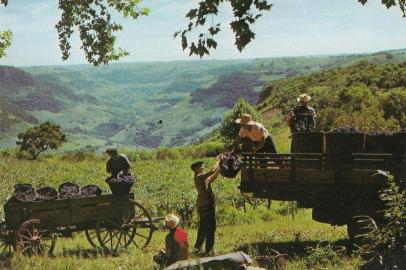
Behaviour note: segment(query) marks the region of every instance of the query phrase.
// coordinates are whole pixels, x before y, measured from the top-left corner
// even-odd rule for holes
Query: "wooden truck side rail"
[[[242,155],[243,165],[241,172],[241,180],[240,191],[247,193],[253,193],[259,197],[282,200],[295,200],[295,193],[297,198],[301,197],[303,189],[314,190],[321,189],[332,189],[337,186],[341,191],[348,187],[351,189],[366,186],[378,186],[384,184],[385,177],[377,173],[378,170],[390,171],[392,172],[400,170],[398,161],[394,159],[393,154],[376,154],[354,153],[346,157],[337,158],[333,158],[321,153],[267,154],[251,154],[245,153]],[[279,187],[285,189],[290,194],[285,196],[278,191]]]

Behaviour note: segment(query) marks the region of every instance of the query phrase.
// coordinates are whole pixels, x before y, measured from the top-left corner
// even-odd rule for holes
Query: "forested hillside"
[[[49,120],[61,126],[68,136],[68,143],[64,149],[77,149],[88,145],[97,148],[109,144],[148,148],[167,146],[187,145],[195,142],[217,128],[223,116],[235,103],[239,98],[244,97],[252,104],[265,100],[266,105],[261,105],[265,114],[265,120],[275,128],[282,127],[281,121],[274,117],[280,109],[286,110],[294,101],[293,96],[312,87],[309,91],[316,99],[321,98],[333,88],[329,83],[339,84],[341,88],[345,86],[351,75],[332,70],[351,66],[365,60],[374,64],[400,63],[406,61],[406,50],[373,53],[371,54],[353,55],[270,58],[265,59],[210,61],[186,61],[113,64],[105,67],[95,68],[88,66],[56,66],[16,68],[0,66],[0,146],[15,146],[16,134],[37,123]],[[324,119],[323,128],[334,124],[329,122],[333,114],[320,111],[334,102],[330,101],[319,108],[320,120]],[[312,77],[303,77],[322,71],[326,71]],[[397,128],[396,124],[391,123],[391,128]],[[390,119],[387,111],[384,119]],[[358,68],[353,68],[353,72],[357,72]],[[266,111],[267,107],[275,110]],[[368,83],[362,82],[369,88]]]
[[[295,98],[301,93],[306,92],[312,96],[311,106],[316,109],[318,117],[317,126],[318,130],[329,130],[333,128],[347,126],[355,127],[363,131],[396,131],[406,128],[406,62],[399,64],[374,64],[367,61],[363,61],[355,65],[345,68],[335,68],[303,77],[292,78],[275,81],[268,83],[261,92],[258,107],[270,125],[275,129],[283,127],[282,118],[296,102]]]

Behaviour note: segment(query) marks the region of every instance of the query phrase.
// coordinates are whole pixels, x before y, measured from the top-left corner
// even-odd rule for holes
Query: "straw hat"
[[[307,102],[311,100],[311,96],[305,93],[301,94],[300,94],[297,99],[297,102]]]
[[[180,221],[180,218],[176,215],[172,214],[168,214],[165,218],[165,223],[166,227],[169,227],[167,228],[172,229],[178,226]]]
[[[236,123],[238,124],[253,125],[255,124],[255,121],[253,121],[251,115],[249,114],[243,114],[241,118],[240,119],[236,119],[235,122]]]
[[[106,153],[108,153],[117,152],[118,150],[118,148],[113,146],[111,146],[106,149]]]

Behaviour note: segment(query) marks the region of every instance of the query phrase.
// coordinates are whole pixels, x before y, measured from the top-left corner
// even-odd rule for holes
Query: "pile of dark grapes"
[[[127,175],[121,175],[117,177],[110,177],[106,179],[106,181],[110,188],[113,194],[121,195],[129,193],[135,181],[135,177]]]
[[[133,176],[122,175],[118,177],[111,177],[107,178],[106,182],[109,183],[126,183],[130,184],[134,183],[135,179]]]
[[[13,198],[12,199],[14,200],[26,202],[33,201],[36,199],[37,195],[33,186],[29,184],[16,184],[14,188]]]
[[[386,136],[393,135],[392,133],[384,131],[372,131],[367,133],[369,134],[367,135],[380,136]]]
[[[58,198],[58,193],[56,189],[49,187],[44,187],[36,190],[37,196],[37,200],[46,201],[50,200],[54,200]]]
[[[102,192],[101,188],[99,186],[90,184],[86,186],[81,189],[81,195],[86,197],[95,196],[100,196]]]
[[[338,127],[340,128],[336,128],[332,130],[332,132],[341,133],[358,133],[362,132],[358,129],[354,127]]]
[[[68,198],[79,197],[80,195],[80,187],[76,184],[70,182],[66,182],[60,185],[58,190],[59,192],[59,197],[62,198]]]
[[[220,173],[223,177],[230,178],[234,178],[238,173],[241,170],[242,164],[240,156],[233,153],[228,152],[223,154],[219,157],[220,161]]]
[[[28,184],[19,184],[15,185],[13,195],[10,199],[11,202],[23,202],[42,201],[46,201],[55,200],[59,198],[62,199],[70,198],[79,197],[100,196],[102,192],[101,188],[96,185],[88,185],[80,189],[80,187],[73,183],[67,182],[59,185],[59,192],[55,189],[51,187],[43,187],[36,190],[32,185]]]

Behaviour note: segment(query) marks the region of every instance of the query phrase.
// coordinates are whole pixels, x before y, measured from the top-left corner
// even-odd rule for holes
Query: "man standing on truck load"
[[[165,227],[169,229],[169,233],[167,235],[165,239],[165,249],[161,249],[158,255],[153,256],[153,261],[160,265],[161,269],[162,267],[171,265],[178,261],[187,260],[189,256],[188,247],[188,236],[187,232],[179,227],[180,219],[177,215],[172,214],[168,214],[165,218]]]
[[[131,167],[131,164],[126,156],[122,154],[119,154],[118,151],[117,147],[110,147],[108,148],[107,148],[106,152],[110,157],[108,161],[106,163],[106,171],[107,173],[111,173],[111,177],[116,178],[120,175],[132,176],[130,171]]]
[[[236,119],[236,123],[241,125],[241,128],[238,134],[238,137],[234,140],[233,144],[233,148],[240,144],[242,138],[247,138],[254,142],[256,145],[253,152],[256,153],[256,152],[277,153],[276,148],[271,136],[266,128],[261,124],[252,120],[250,114],[243,114],[240,119]]]
[[[297,99],[298,105],[292,108],[286,118],[286,122],[287,122],[290,128],[292,133],[297,132],[309,132],[314,130],[315,126],[315,120],[316,114],[314,108],[307,105],[311,98],[308,94],[304,93],[299,95]]]
[[[204,162],[199,161],[192,164],[191,168],[194,172],[194,181],[195,187],[198,193],[196,205],[199,217],[199,224],[197,238],[194,247],[194,252],[200,252],[203,244],[205,241],[205,252],[201,255],[206,256],[213,252],[215,237],[216,224],[215,209],[215,198],[210,184],[213,183],[219,174],[220,170],[218,160],[209,172],[203,173],[203,166]]]

